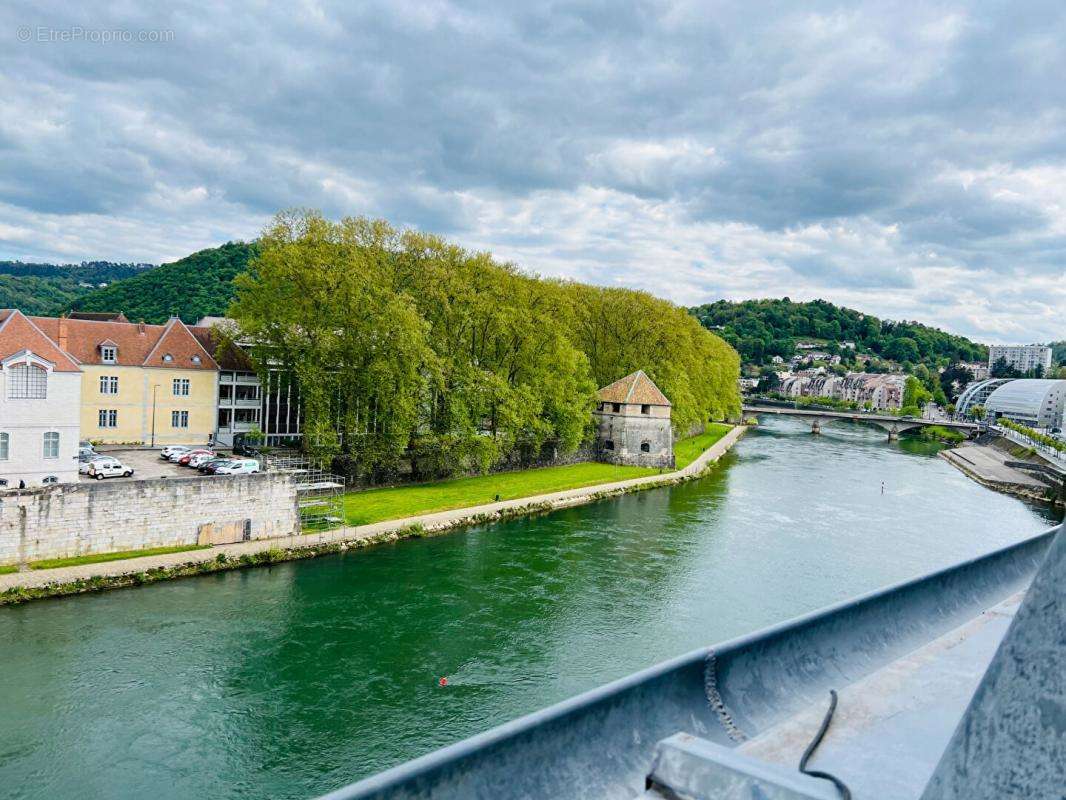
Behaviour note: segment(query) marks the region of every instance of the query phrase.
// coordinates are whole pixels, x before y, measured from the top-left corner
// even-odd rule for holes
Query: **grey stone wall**
[[[607,412],[597,412],[597,433],[598,459],[609,463],[664,468],[674,467],[673,434],[669,416],[627,413],[624,409],[619,413]]]
[[[82,483],[0,492],[0,566],[40,560],[157,547],[216,543],[290,535],[298,530],[295,486],[291,476],[282,472],[250,475]]]

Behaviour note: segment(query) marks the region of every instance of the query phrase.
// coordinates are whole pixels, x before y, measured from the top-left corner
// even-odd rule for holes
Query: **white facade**
[[[1009,366],[1024,373],[1028,373],[1040,366],[1046,375],[1051,368],[1052,348],[1043,345],[1005,346],[992,345],[989,349],[989,369],[993,367],[997,360],[1003,358]]]
[[[77,482],[81,384],[81,372],[56,371],[52,362],[27,350],[11,355],[0,362],[0,488],[18,488],[22,482],[28,487],[51,483]]]

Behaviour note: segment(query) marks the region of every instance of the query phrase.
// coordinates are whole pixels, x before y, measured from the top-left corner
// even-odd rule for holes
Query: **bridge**
[[[929,420],[910,417],[902,417],[857,411],[840,411],[825,409],[805,409],[782,406],[754,405],[747,405],[742,406],[744,413],[784,415],[808,419],[812,422],[812,433],[821,433],[821,423],[836,420],[845,420],[876,425],[886,431],[890,441],[898,439],[900,432],[932,425],[964,431],[968,433],[976,432],[980,428],[977,423],[949,420]]]

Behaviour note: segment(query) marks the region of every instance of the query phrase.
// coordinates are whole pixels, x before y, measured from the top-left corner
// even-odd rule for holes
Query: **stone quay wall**
[[[0,565],[22,564],[40,560],[161,547],[217,544],[292,535],[298,531],[296,488],[291,475],[282,472],[249,475],[151,479],[138,481],[84,482],[29,489],[0,491]]]

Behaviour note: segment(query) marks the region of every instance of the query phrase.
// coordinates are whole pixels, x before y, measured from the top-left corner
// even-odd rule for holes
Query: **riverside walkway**
[[[711,446],[685,468],[671,472],[503,501],[356,526],[348,526],[322,532],[301,534],[219,545],[204,549],[43,570],[30,570],[0,575],[0,592],[19,587],[30,589],[102,578],[117,578],[158,569],[169,569],[216,561],[221,553],[235,561],[242,556],[259,554],[274,550],[295,552],[312,548],[400,538],[422,531],[434,532],[508,517],[554,510],[580,505],[602,497],[682,482],[696,477],[725,454],[746,431],[746,426],[737,425]]]

